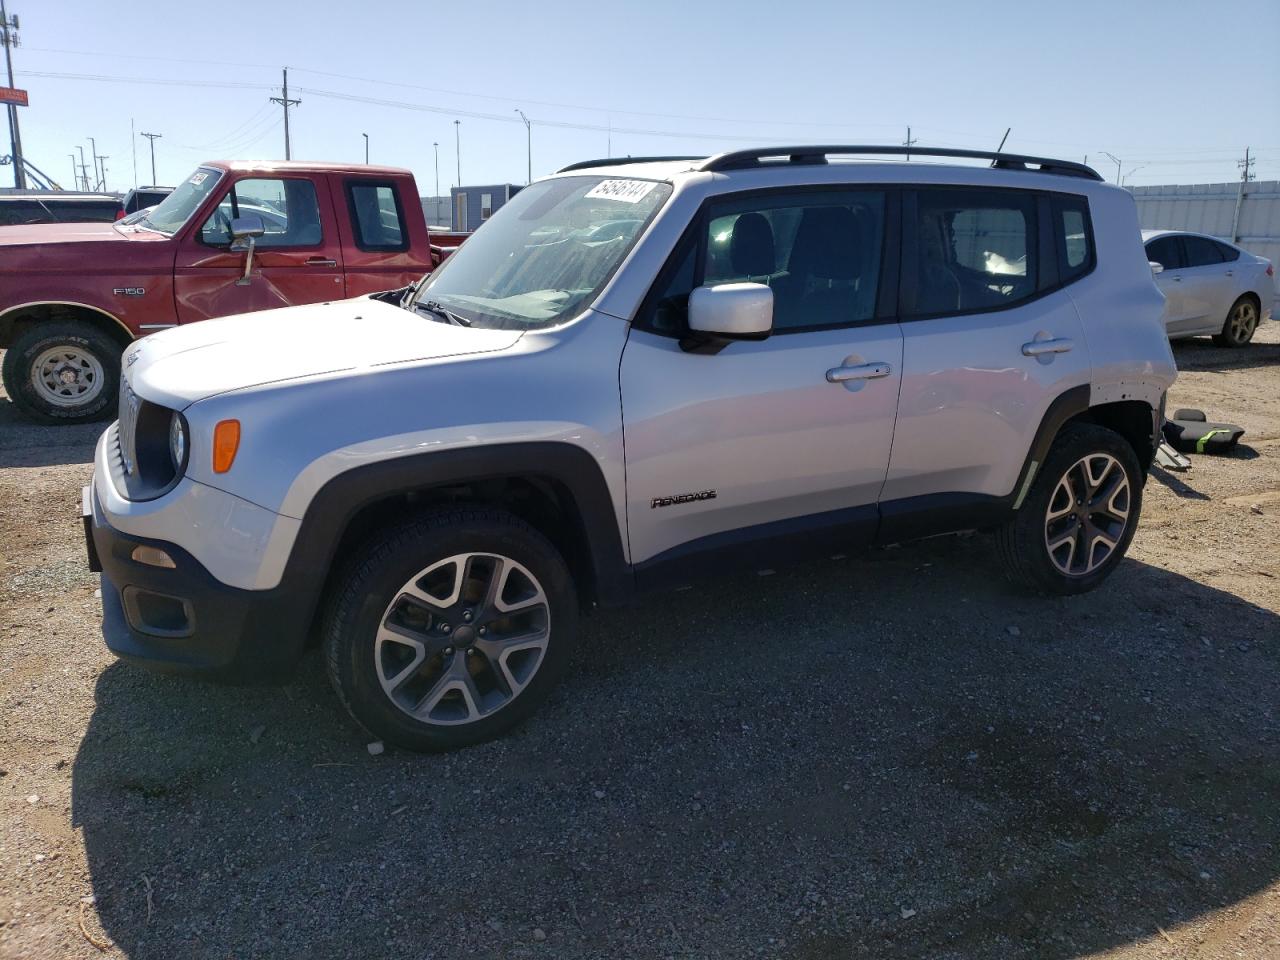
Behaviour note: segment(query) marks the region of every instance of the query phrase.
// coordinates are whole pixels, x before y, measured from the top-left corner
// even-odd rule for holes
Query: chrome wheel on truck
[[[355,719],[376,736],[413,750],[445,750],[491,739],[523,720],[545,699],[567,664],[576,636],[578,602],[568,567],[554,545],[526,522],[500,509],[475,507],[437,508],[374,534],[360,545],[337,581],[337,591],[326,609],[323,633],[331,683]]]
[[[48,403],[61,407],[71,407],[89,405],[103,390],[106,374],[99,358],[90,351],[73,344],[51,347],[41,352],[32,363],[31,381],[38,395]]]

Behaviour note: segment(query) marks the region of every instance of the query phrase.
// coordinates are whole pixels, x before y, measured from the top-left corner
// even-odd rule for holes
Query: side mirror
[[[244,274],[236,281],[236,285],[249,285],[256,238],[261,237],[265,232],[265,225],[260,215],[250,214],[232,220],[230,226],[233,239],[229,249],[234,252],[246,252]]]
[[[689,299],[688,322],[693,338],[701,342],[738,339],[759,340],[767,338],[772,333],[774,301],[773,290],[766,285],[752,282],[741,282],[698,287],[692,291]]]
[[[1162,273],[1165,269],[1161,263],[1153,261],[1148,261],[1152,274],[1154,275]]]

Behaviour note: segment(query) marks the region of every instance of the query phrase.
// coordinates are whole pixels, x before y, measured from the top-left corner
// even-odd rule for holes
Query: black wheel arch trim
[[[1090,410],[1091,386],[1086,383],[1068,389],[1059,395],[1050,403],[1043,416],[1030,450],[1019,473],[1018,481],[1008,498],[1013,509],[1017,509],[1021,504],[1039,467],[1043,464],[1055,439],[1064,425],[1072,419]]]

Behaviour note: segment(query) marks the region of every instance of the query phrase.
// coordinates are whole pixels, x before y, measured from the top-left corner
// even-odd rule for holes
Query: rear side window
[[[29,200],[7,200],[0,203],[0,225],[17,225],[52,222],[53,217],[39,201]]]
[[[348,182],[347,191],[350,212],[355,231],[357,247],[362,250],[395,251],[407,249],[407,233],[402,212],[393,183],[362,182]]]
[[[1239,259],[1240,253],[1239,249],[1223,242],[1213,241],[1222,257],[1224,262],[1233,262]]]
[[[1051,200],[1054,219],[1055,242],[1058,254],[1058,281],[1064,285],[1088,273],[1094,264],[1094,250],[1087,202],[1084,197],[1056,195]]]
[[[939,316],[1005,308],[1029,299],[1037,293],[1036,222],[1036,199],[1031,193],[966,189],[930,189],[915,193],[914,213],[903,214],[914,237],[913,251],[907,254],[911,262],[904,264],[904,278],[915,277],[904,284],[904,316]]]
[[[1146,248],[1147,259],[1151,262],[1159,263],[1166,270],[1178,269],[1184,266],[1181,250],[1178,237],[1174,235],[1167,235],[1155,239],[1147,243]]]
[[[88,200],[84,201],[50,201],[47,205],[56,222],[78,223],[83,222],[113,222],[120,210],[119,202],[112,200]]]
[[[1202,237],[1188,235],[1183,237],[1184,248],[1187,267],[1196,267],[1220,264],[1223,260],[1222,256],[1215,241]]]

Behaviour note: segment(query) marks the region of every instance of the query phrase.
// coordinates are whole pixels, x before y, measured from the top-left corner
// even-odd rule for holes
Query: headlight
[[[184,420],[180,413],[174,412],[171,417],[169,432],[169,450],[175,474],[181,474],[185,465],[188,447],[187,428]]]

